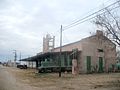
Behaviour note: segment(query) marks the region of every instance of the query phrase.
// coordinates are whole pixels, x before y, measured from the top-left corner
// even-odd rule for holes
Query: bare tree
[[[104,13],[101,14],[96,16],[95,20],[93,21],[95,25],[100,26],[105,34],[105,36],[106,36],[110,39],[114,41],[119,47],[120,45],[120,16],[118,16],[118,15],[114,10],[114,12],[107,8],[106,8]]]

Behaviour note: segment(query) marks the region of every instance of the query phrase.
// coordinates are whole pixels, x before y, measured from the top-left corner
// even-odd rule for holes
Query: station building
[[[64,55],[66,51],[67,52],[71,55],[71,54],[73,50],[77,50],[78,51],[76,60],[76,66],[78,73],[83,73],[100,72],[108,72],[110,67],[116,63],[116,45],[110,40],[105,36],[104,35],[102,31],[98,30],[97,30],[95,35],[90,36],[79,41],[75,42],[62,46],[62,51]],[[36,67],[37,67],[42,64],[40,63],[42,59],[46,59],[46,57],[52,55],[53,57],[50,58],[52,58],[55,56],[58,56],[60,51],[60,47],[55,48],[49,45],[45,45],[48,44],[49,44],[49,40],[53,39],[51,40],[53,41],[51,45],[53,44],[54,46],[54,38],[49,37],[49,39],[47,35],[47,37],[43,39],[46,41],[43,41],[43,46],[44,44],[43,49],[44,49],[42,53],[39,53],[39,54],[28,59],[25,59],[23,60],[36,62]],[[49,49],[49,46],[53,48]],[[69,62],[72,63],[72,61]]]

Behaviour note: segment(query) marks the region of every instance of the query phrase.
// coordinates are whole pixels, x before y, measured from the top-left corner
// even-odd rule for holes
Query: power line
[[[82,16],[86,15],[91,14],[91,12],[96,10],[96,8],[98,8],[103,4],[99,4],[97,7],[93,8],[92,8],[87,12],[82,15]],[[73,23],[79,20],[79,18],[76,19],[72,21]],[[103,5],[106,3],[107,3],[112,0],[108,0],[104,2]],[[72,24],[72,23],[71,22],[71,24]]]
[[[65,27],[65,28],[70,26],[74,24],[87,18],[99,12],[103,11],[103,10],[116,4],[119,2],[120,2],[120,1],[117,1],[113,3],[104,8],[101,9],[85,17],[72,23],[66,26]]]
[[[82,21],[71,26],[64,29],[63,30],[63,31],[75,26],[76,26],[83,23],[92,19],[96,17],[97,16],[93,16],[93,17],[86,19]],[[118,6],[110,10],[111,11],[115,9],[120,7],[120,6]],[[101,14],[106,13],[106,12],[107,11],[103,12],[100,14],[98,15],[103,15]]]
[[[109,7],[110,7],[118,3],[120,3],[120,0],[116,2],[115,2],[105,7],[106,7],[97,11],[96,11],[96,13],[95,12],[79,20],[76,21],[64,27],[63,27],[63,29],[62,29],[63,31],[66,30],[70,28],[76,26],[94,18],[97,16],[93,14],[99,13],[98,12],[101,12],[99,15],[101,15],[107,11],[101,12],[103,10]],[[110,11],[119,7],[120,5],[114,8],[112,8]],[[56,31],[57,33],[61,31],[59,30]],[[94,16],[93,15],[94,15]],[[92,17],[91,16],[92,16]],[[91,17],[91,18],[90,18]],[[76,22],[76,23],[75,23]]]
[[[120,2],[120,0],[113,3],[104,8],[103,8],[81,19],[74,22],[66,26],[63,29],[64,30],[68,29],[79,24],[83,23],[83,22],[90,20],[90,19],[95,18],[96,16],[93,16],[94,15],[104,10],[107,8],[111,7],[112,6]],[[111,9],[112,10],[119,7],[119,6],[116,7]],[[105,13],[107,11],[103,12],[101,14]],[[90,17],[93,16],[92,18],[89,18]],[[85,20],[86,18],[87,20]],[[99,14],[100,15],[100,14]],[[87,19],[88,18],[88,19]]]
[[[64,28],[66,28],[68,27],[71,25],[76,22],[82,20],[81,19],[79,20],[77,19],[73,21],[74,22],[64,27],[63,27],[63,30],[64,30]],[[90,10],[89,12],[87,12],[86,14],[90,13],[92,11],[95,9],[99,7],[97,7]],[[106,4],[108,1],[110,1],[110,0],[105,1]],[[59,30],[56,31],[58,34]],[[84,18],[86,18],[84,17]],[[120,0],[119,0],[120,1]],[[116,3],[116,2],[115,2]],[[100,6],[100,5],[99,5]],[[83,18],[82,18],[83,19]]]

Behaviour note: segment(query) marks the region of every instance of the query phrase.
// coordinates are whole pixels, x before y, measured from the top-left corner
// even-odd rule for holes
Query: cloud
[[[85,0],[75,0],[77,1],[69,0],[51,0],[53,1],[47,0],[0,0],[0,48],[0,56],[6,57],[9,56],[14,57],[11,55],[11,51],[14,49],[18,50],[18,52],[22,52],[24,56],[33,55],[34,55],[37,53],[42,51],[42,39],[45,34],[49,33],[56,36],[56,46],[59,46],[59,32],[61,23],[64,26],[69,24],[73,21],[81,18],[81,16],[84,16],[84,13],[88,12],[90,8],[93,8],[97,6],[98,5],[97,3],[101,1],[97,0],[93,0],[92,5],[91,3],[90,5],[91,1]],[[94,29],[92,28],[91,28],[90,24],[87,23],[70,29],[63,32],[63,36],[64,40],[63,39],[63,44],[65,44],[79,40],[83,37],[88,36],[90,30]],[[105,0],[101,0],[103,1]]]

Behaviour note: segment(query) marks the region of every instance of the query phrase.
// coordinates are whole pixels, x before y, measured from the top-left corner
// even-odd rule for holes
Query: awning
[[[20,61],[39,61],[43,59],[41,58],[49,57],[47,56],[54,55],[59,55],[61,53],[59,52],[46,52],[48,53],[44,53],[34,56],[23,59],[19,60]],[[69,53],[73,52],[71,51],[63,51],[62,54]]]

